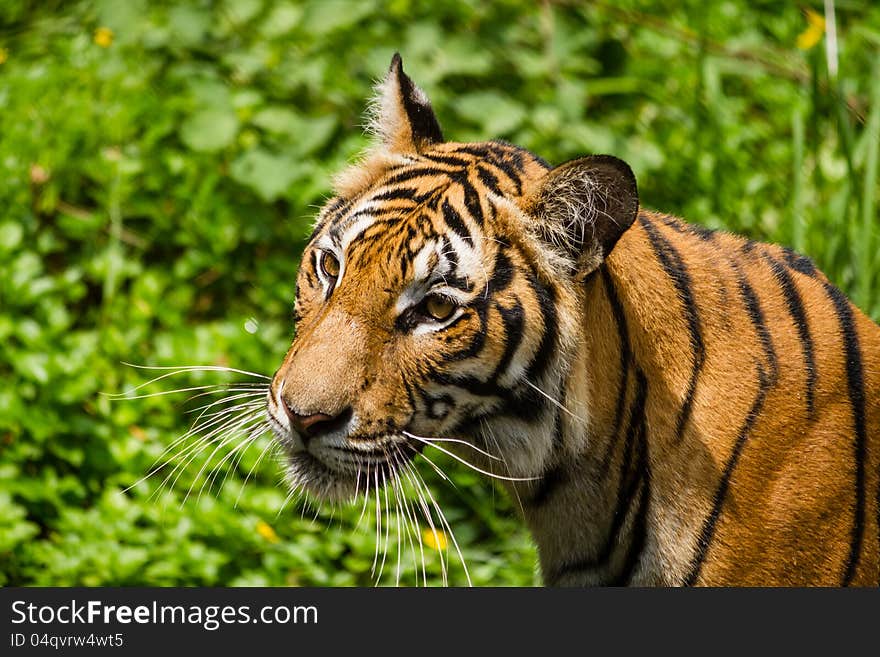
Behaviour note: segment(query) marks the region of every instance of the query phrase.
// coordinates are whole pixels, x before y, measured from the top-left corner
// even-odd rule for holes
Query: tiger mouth
[[[289,443],[281,442],[285,457],[288,483],[294,489],[303,489],[322,499],[335,500],[352,499],[360,495],[379,491],[399,478],[400,474],[422,449],[423,445],[412,441],[399,433],[386,433],[373,436],[360,436],[348,439],[342,444],[321,445],[318,449],[292,449]]]

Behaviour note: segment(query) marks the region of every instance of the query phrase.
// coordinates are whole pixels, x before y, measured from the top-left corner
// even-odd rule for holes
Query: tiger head
[[[404,72],[398,54],[379,86],[371,123],[376,143],[359,163],[336,179],[335,196],[321,210],[298,272],[295,306],[296,335],[271,384],[267,402],[270,422],[285,454],[289,483],[322,499],[341,501],[389,480],[429,443],[511,476],[527,478],[542,473],[564,420],[565,383],[583,312],[579,290],[584,279],[596,270],[638,214],[636,179],[626,164],[610,156],[583,157],[553,168],[526,150],[502,142],[446,143],[427,97]]]

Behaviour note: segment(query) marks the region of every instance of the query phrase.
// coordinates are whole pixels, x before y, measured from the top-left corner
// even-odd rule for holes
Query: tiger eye
[[[451,316],[455,309],[455,305],[447,299],[436,295],[432,295],[425,300],[425,309],[432,318],[438,321],[442,321],[447,319]]]
[[[339,262],[335,256],[328,252],[323,252],[321,259],[321,268],[326,276],[333,279],[337,278],[340,272],[340,266]]]

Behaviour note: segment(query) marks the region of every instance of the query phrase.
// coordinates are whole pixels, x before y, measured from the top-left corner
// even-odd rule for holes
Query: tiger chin
[[[268,402],[270,421],[287,459],[289,483],[323,500],[343,500],[390,481],[434,439],[488,473],[503,477],[536,543],[545,585],[879,585],[880,564],[880,329],[846,299],[808,259],[787,249],[684,223],[675,217],[640,209],[636,180],[628,165],[609,155],[585,156],[554,167],[524,149],[501,142],[461,143],[446,141],[428,99],[404,72],[397,54],[371,108],[375,144],[358,163],[336,178],[335,195],[321,210],[298,272],[295,307],[296,337],[272,381]]]

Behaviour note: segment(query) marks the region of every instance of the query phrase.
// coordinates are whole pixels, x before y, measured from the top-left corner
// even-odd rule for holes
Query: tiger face
[[[567,360],[576,332],[577,283],[596,268],[634,218],[638,207],[634,178],[626,164],[606,156],[583,158],[553,169],[528,151],[500,142],[462,144],[445,141],[427,98],[404,73],[397,55],[381,85],[373,125],[379,141],[363,162],[337,179],[336,194],[321,211],[298,273],[295,304],[296,336],[273,380],[268,397],[269,420],[285,453],[289,483],[322,499],[343,500],[388,482],[429,443],[454,448],[489,471],[502,461],[505,475],[524,479],[542,472],[553,445],[552,423],[558,423]]]

